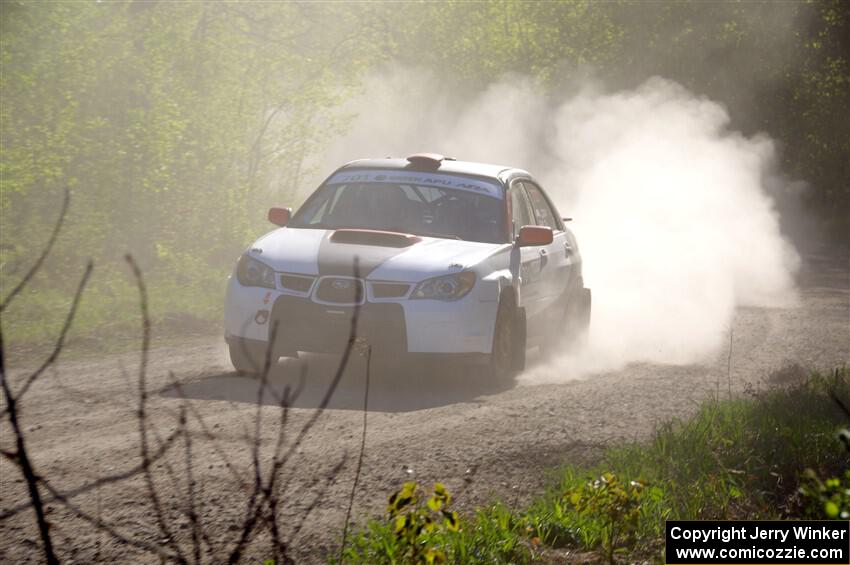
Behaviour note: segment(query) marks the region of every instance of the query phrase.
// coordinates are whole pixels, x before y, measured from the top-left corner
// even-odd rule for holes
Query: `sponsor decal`
[[[376,183],[413,184],[422,186],[439,187],[476,193],[499,199],[503,197],[502,191],[497,183],[479,179],[475,179],[447,174],[433,174],[411,171],[344,171],[336,174],[328,180],[326,184]]]
[[[264,325],[268,321],[269,315],[269,310],[258,310],[255,316],[254,321],[259,325]]]
[[[271,296],[271,292],[269,290],[265,295],[263,299],[263,304],[268,304],[270,300]]]

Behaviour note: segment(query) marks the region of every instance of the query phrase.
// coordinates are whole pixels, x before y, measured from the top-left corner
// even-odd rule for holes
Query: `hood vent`
[[[395,232],[360,229],[338,229],[330,236],[330,241],[335,243],[380,246],[384,247],[401,248],[408,247],[422,240],[419,237],[414,235]]]

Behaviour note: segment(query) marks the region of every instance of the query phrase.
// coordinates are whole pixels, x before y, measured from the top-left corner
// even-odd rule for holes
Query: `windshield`
[[[395,231],[433,237],[450,238],[489,243],[505,243],[504,211],[500,188],[494,183],[447,175],[424,175],[420,173],[407,173],[385,172],[381,174],[374,173],[335,175],[310,198],[294,216],[288,227],[327,229],[353,228]],[[366,182],[349,182],[353,177],[363,178]],[[451,184],[452,188],[435,184]]]

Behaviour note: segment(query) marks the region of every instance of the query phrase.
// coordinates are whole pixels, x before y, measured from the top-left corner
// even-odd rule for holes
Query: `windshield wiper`
[[[418,235],[428,237],[440,238],[445,239],[451,239],[463,241],[464,239],[454,234],[446,234],[423,232],[418,232],[413,235]]]

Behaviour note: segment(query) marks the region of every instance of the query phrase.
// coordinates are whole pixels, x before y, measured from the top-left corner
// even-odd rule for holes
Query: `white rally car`
[[[403,159],[354,160],[335,171],[293,215],[288,208],[271,208],[268,219],[281,227],[259,238],[240,258],[228,284],[225,312],[225,334],[234,368],[243,373],[259,373],[269,350],[272,360],[305,352],[339,353],[349,340],[352,315],[357,311],[357,338],[370,344],[374,355],[400,360],[419,355],[488,363],[496,376],[509,377],[524,369],[526,348],[537,344],[546,351],[579,337],[589,324],[591,295],[583,284],[581,259],[576,240],[539,184],[525,171],[508,167],[459,161],[434,154],[419,154]],[[270,343],[271,328],[276,328],[274,343]]]

